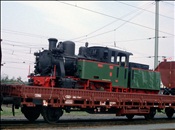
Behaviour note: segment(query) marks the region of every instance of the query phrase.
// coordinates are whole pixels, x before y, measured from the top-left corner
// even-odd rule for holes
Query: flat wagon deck
[[[141,115],[146,116],[144,117],[148,119],[154,117],[156,110],[161,110],[165,109],[165,112],[170,119],[173,116],[175,108],[175,96],[158,94],[158,95],[153,94],[121,93],[112,92],[98,91],[74,89],[58,88],[50,88],[34,86],[18,85],[5,85],[1,84],[1,103],[5,104],[9,103],[13,104],[13,108],[17,108],[21,107],[22,111],[26,117],[28,119],[31,121],[37,119],[37,116],[33,117],[30,117],[30,110],[33,111],[33,110],[38,111],[37,115],[41,113],[46,121],[51,122],[56,122],[63,113],[63,108],[67,112],[71,112],[72,110],[85,111],[89,113],[107,113],[116,114],[116,116],[122,116],[126,115],[130,119],[132,119],[134,115]],[[52,112],[54,117],[50,117]],[[57,116],[55,116],[57,112]]]

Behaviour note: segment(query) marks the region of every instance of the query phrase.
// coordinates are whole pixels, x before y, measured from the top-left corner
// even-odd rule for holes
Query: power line
[[[8,59],[12,59],[15,60],[13,59],[17,60],[26,61],[33,62],[33,61],[28,59],[29,57],[28,58],[24,57],[20,57],[21,55],[16,54],[6,53],[5,55],[6,59],[8,56]]]
[[[102,33],[100,34],[104,34],[110,32],[115,31],[115,28],[114,30]],[[33,34],[28,33],[26,33],[26,35],[29,34],[27,35],[33,36]],[[38,37],[43,37],[40,35],[35,35]],[[20,32],[20,36],[21,35],[25,32]],[[12,32],[16,32],[17,31],[12,31]],[[12,30],[7,30],[10,31]],[[15,41],[10,41],[13,42]],[[33,47],[28,47],[31,48]],[[80,42],[79,40],[78,42]],[[17,33],[18,33],[19,32],[17,32]],[[83,43],[84,43],[84,42],[83,41]]]
[[[12,44],[7,42],[2,42],[5,43],[5,44],[2,45],[10,45],[14,47],[16,46],[16,47],[22,47],[22,48],[33,48],[33,49],[36,49],[36,48],[42,48],[43,47],[43,45],[40,46],[40,47],[34,47],[29,45],[18,45],[18,44]],[[16,42],[17,43],[17,42]],[[44,45],[45,46],[45,45]]]
[[[154,37],[150,37],[146,38],[134,39],[123,40],[119,41],[115,41],[118,43],[125,42],[130,42],[144,40],[150,40],[156,38]],[[102,42],[98,43],[92,42],[92,44],[100,44],[104,43],[102,44],[109,43],[113,43],[111,42]],[[18,46],[14,44],[11,44],[4,42],[7,43],[2,45],[9,45],[14,47],[17,46],[18,48]],[[19,47],[31,49],[30,45],[28,48],[26,44],[25,46],[20,45]],[[169,38],[173,36],[171,36],[159,36],[159,38]],[[4,50],[15,51],[16,49],[15,50],[13,49],[2,48],[2,50]],[[16,50],[19,52],[25,52],[23,51],[27,52],[31,50],[29,50]],[[12,40],[14,41],[10,40],[4,40],[6,41],[10,41],[16,43],[21,43],[17,41]],[[105,32],[104,31],[104,34],[112,31],[115,31],[115,29]],[[84,43],[85,42],[75,41],[76,42]],[[39,48],[34,47],[34,49],[38,49]],[[98,35],[102,35],[103,33],[101,34],[96,34]],[[42,48],[43,48],[43,46],[39,47]],[[93,37],[97,36],[95,35],[96,36],[91,36]],[[2,43],[4,43],[3,41]],[[34,50],[36,51],[38,50]]]
[[[87,11],[101,15],[115,19],[116,19],[130,23],[134,25],[135,25],[145,28],[153,30],[154,30],[156,29],[146,26],[133,22],[119,18],[118,18],[114,16],[113,16],[103,13],[96,11],[86,8],[76,5],[70,4],[71,3],[62,2],[58,1],[61,3],[71,6],[82,9]],[[170,35],[175,36],[175,35],[170,33],[159,30],[159,32],[160,32]]]
[[[4,33],[5,32],[19,35],[27,36],[31,37],[44,38],[49,38],[49,37],[41,35],[33,34],[24,32],[12,31],[14,30],[1,29]]]
[[[118,21],[118,20],[119,19],[115,20],[97,29],[85,35],[75,38],[71,39],[72,40],[78,39],[81,38],[86,37],[104,28]],[[127,17],[128,16],[136,12],[137,10],[138,12],[137,8],[136,10],[134,10],[120,17],[121,18]],[[147,6],[145,5],[147,4],[143,5],[141,6]],[[149,4],[150,6],[150,3]]]
[[[124,4],[131,7],[138,8],[138,9],[143,10],[147,12],[149,12],[155,14],[155,12],[151,11],[138,7],[128,4],[127,3],[121,2],[117,0],[116,1],[122,4]],[[164,17],[175,20],[174,18],[163,15],[159,13],[158,15]]]
[[[17,45],[9,43],[5,42],[4,41],[5,44],[3,45],[8,45],[20,47],[27,48],[35,48],[37,47],[32,47],[24,45],[19,45],[15,44]]]
[[[20,62],[12,61],[3,61],[5,65],[6,64],[10,63],[17,64],[26,64],[28,62],[24,61]],[[28,63],[30,63],[29,61]],[[33,61],[33,63],[34,63],[34,62]]]
[[[5,39],[5,40],[3,39],[3,41],[8,41],[6,43],[8,43],[8,42],[15,42],[15,43],[28,44],[29,46],[32,46],[28,48],[32,48],[36,46],[46,46],[46,45],[44,45],[42,44],[42,45],[32,45],[32,43],[20,42],[19,41],[14,41],[14,40],[7,40]],[[68,39],[59,39],[59,40],[64,40],[64,41]],[[22,35],[22,34],[15,34],[15,35]],[[79,43],[84,43],[84,42],[79,42]],[[13,31],[12,29],[11,31]],[[9,43],[10,45],[11,43]],[[9,30],[10,31],[10,30]],[[8,32],[7,32],[8,33]],[[22,33],[22,32],[21,33]],[[75,42],[76,42],[76,41]],[[5,44],[4,44],[5,45]],[[30,45],[29,44],[30,44]],[[48,46],[47,46],[48,47]],[[39,48],[39,47],[38,47]]]
[[[140,41],[147,40],[151,40],[155,38],[156,37],[150,37],[146,38],[134,39],[123,40],[119,41],[114,41],[117,43],[129,42]],[[109,44],[114,42],[112,41],[108,41],[110,42],[103,42],[97,43],[93,42],[92,44],[101,44],[99,45],[104,44]],[[159,38],[169,38],[171,37],[165,36],[159,36]]]
[[[23,32],[16,31],[12,30],[5,29],[1,29],[1,31],[3,31],[5,33],[11,33],[17,35],[21,35],[33,37],[44,38],[48,38],[50,37],[46,36],[34,34]],[[80,38],[85,37],[86,37],[86,36],[94,33],[102,29],[107,26],[108,26],[117,21],[118,21],[118,19],[114,21],[96,30],[87,34],[88,35],[80,36],[81,37],[70,39],[73,40]],[[123,16],[119,18],[121,18],[125,17],[133,13],[134,12],[136,11],[134,9],[134,11],[127,13],[129,14],[127,14]],[[64,39],[59,39],[62,40],[66,40]],[[17,43],[21,43],[23,42],[19,42]],[[12,42],[14,41],[9,41]]]
[[[18,41],[10,40],[3,39],[3,43],[5,41],[6,42],[10,42],[19,43],[23,45],[24,47],[25,45],[23,44],[25,44],[32,46],[36,46],[34,47],[38,46],[41,46],[43,44],[39,45],[35,45],[39,43],[34,43],[34,44],[27,42],[22,42]]]
[[[1,67],[7,68],[18,69],[27,71],[26,68],[23,68],[19,67],[21,68],[17,67],[13,67],[9,66],[11,67],[7,66],[3,66]]]
[[[16,31],[5,29],[1,29],[1,31],[3,31],[5,33],[9,33],[17,35],[21,35],[26,36],[40,38],[46,38],[47,39],[51,37],[47,36],[34,34],[23,32]],[[65,40],[66,39],[58,38],[61,40]]]
[[[163,1],[163,3],[170,5],[175,6],[175,5],[168,2]]]
[[[95,36],[88,37],[88,39],[96,37],[102,35],[115,31],[121,27],[125,24],[128,22],[126,22],[122,24],[116,28],[105,32],[94,35]],[[132,41],[143,40],[145,39],[132,39],[134,40],[129,40]],[[78,40],[78,42],[81,41],[86,40],[86,38]],[[163,37],[158,37],[161,38],[167,38],[169,36],[161,36]],[[119,41],[122,42],[129,42],[127,40],[125,41]],[[131,17],[131,19],[132,19],[132,18]],[[149,39],[150,39],[150,38],[149,37]],[[116,40],[116,42],[117,42],[117,41]]]
[[[25,58],[24,60],[22,57],[20,57],[22,58],[18,57],[22,55],[13,54],[9,53],[4,54],[7,56],[10,56],[10,58],[18,60],[27,61],[32,62],[34,62]],[[13,57],[12,58],[12,56],[13,56]]]
[[[14,54],[27,54],[27,55],[33,55],[33,52],[31,52],[29,49],[28,51],[23,51],[23,50],[21,50],[19,51],[19,50],[12,50],[12,49],[1,48],[3,49],[3,52],[4,54],[11,54],[11,55],[14,55]],[[6,51],[4,52],[4,51]],[[11,51],[9,52],[9,51]],[[10,53],[11,52],[11,53]]]

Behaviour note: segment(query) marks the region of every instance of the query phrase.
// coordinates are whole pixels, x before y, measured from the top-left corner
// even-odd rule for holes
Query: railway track
[[[33,123],[31,123],[24,119],[8,120],[2,120],[1,123],[1,129],[45,129],[43,128],[50,129],[48,128],[66,129],[82,127],[88,128],[86,127],[97,127],[113,126],[130,125],[138,125],[155,124],[171,123],[175,123],[175,117],[172,119],[171,120],[164,117],[154,118],[156,119],[150,120],[146,120],[142,118],[137,117],[132,120],[122,119],[117,118],[113,119],[84,119],[80,118],[70,119],[61,119],[58,123],[50,124],[46,123],[43,119],[39,119]]]

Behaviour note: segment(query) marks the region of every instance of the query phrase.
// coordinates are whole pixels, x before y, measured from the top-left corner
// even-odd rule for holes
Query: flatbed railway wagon
[[[139,115],[143,116],[147,119],[153,119],[157,111],[165,111],[168,118],[172,118],[175,111],[175,99],[173,81],[175,72],[175,68],[172,67],[167,69],[164,65],[159,67],[159,69],[155,71],[150,70],[148,65],[129,62],[129,56],[133,54],[131,53],[105,47],[88,47],[88,45],[79,48],[79,53],[77,56],[74,54],[75,44],[71,41],[60,42],[56,48],[57,39],[49,39],[49,50],[45,50],[34,54],[36,56],[35,71],[29,75],[29,81],[28,85],[8,84],[1,84],[0,88],[1,90],[1,104],[12,104],[12,110],[15,114],[15,110],[20,108],[25,117],[30,121],[35,121],[41,114],[46,122],[53,123],[58,122],[60,117],[62,116],[64,112],[79,111],[85,111],[91,114],[114,114],[117,116],[125,116],[129,119],[133,119],[134,115]],[[160,87],[160,82],[163,73],[165,78],[166,77],[170,76],[171,78],[167,84],[172,84],[162,89]],[[174,62],[171,62],[171,66],[174,66]],[[169,66],[169,61],[162,64],[168,64]],[[169,74],[165,72],[169,70]]]
[[[71,89],[61,88],[49,88],[33,86],[17,85],[1,85],[1,91],[5,100],[4,104],[9,103],[13,104],[13,109],[21,107],[22,112],[29,121],[33,121],[37,119],[41,113],[47,122],[57,122],[60,117],[61,117],[63,113],[63,108],[67,112],[71,112],[71,110],[84,111],[94,114],[103,113],[110,114],[116,114],[116,116],[125,116],[130,119],[132,119],[134,115],[143,115],[147,119],[152,119],[156,113],[156,110],[161,110],[165,109],[166,114],[168,118],[172,118],[174,112],[175,106],[175,96],[165,95],[138,94],[109,92],[102,92],[87,90],[86,91],[82,90]]]

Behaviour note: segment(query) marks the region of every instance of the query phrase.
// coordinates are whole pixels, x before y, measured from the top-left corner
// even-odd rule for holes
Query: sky
[[[44,49],[48,49],[48,38],[56,38],[60,41],[70,40],[76,43],[76,54],[78,54],[78,48],[85,45],[85,42],[89,42],[89,46],[104,46],[119,49],[133,53],[134,54],[130,58],[130,61],[149,65],[151,70],[154,68],[155,23],[155,1],[79,1],[7,1],[1,1],[1,38],[2,56],[1,77],[9,76],[10,78],[15,77],[21,77],[23,81],[27,81],[27,75],[34,70],[34,65],[35,59],[34,52]],[[162,55],[166,57],[168,61],[175,60],[175,49],[174,35],[175,26],[174,28],[175,16],[174,12],[175,4],[173,1],[159,1],[159,62],[163,61]]]

